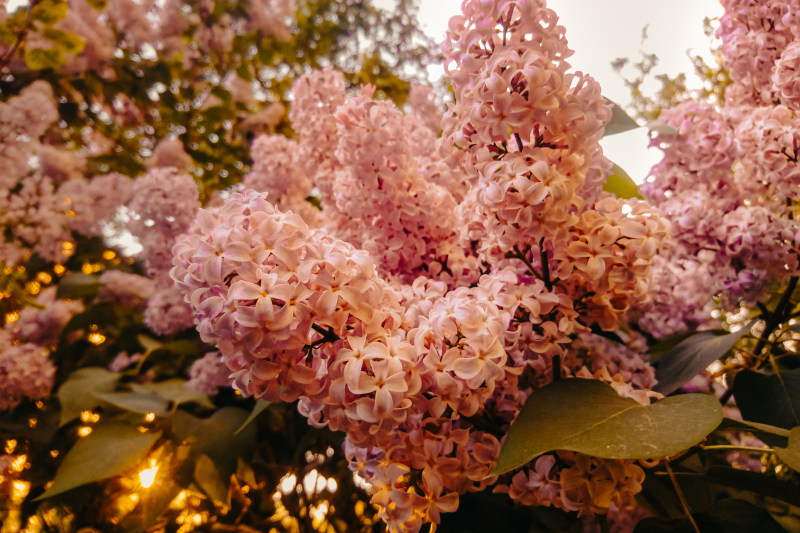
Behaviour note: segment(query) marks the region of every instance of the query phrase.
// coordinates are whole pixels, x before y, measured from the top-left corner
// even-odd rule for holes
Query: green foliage
[[[257,400],[255,405],[253,409],[247,418],[242,424],[235,432],[237,434],[243,430],[252,422],[266,409],[272,404],[264,400]]]
[[[102,286],[98,276],[94,275],[75,272],[65,275],[60,281],[57,288],[57,297],[60,299],[73,299],[90,298],[96,296],[99,290]]]
[[[34,2],[31,11],[31,16],[32,20],[40,22],[47,26],[51,26],[61,21],[67,16],[68,8],[68,4],[66,0],[43,0],[38,2]]]
[[[788,438],[788,444],[785,448],[779,447],[775,447],[775,452],[779,459],[797,472],[800,472],[800,426],[793,428],[790,432]]]
[[[750,370],[744,370],[735,375],[733,386],[733,394],[744,419],[750,421],[776,426],[788,430],[800,425],[800,368],[788,371],[780,371],[776,374],[768,375]]]
[[[66,53],[73,54],[78,54],[83,51],[85,44],[85,39],[78,36],[73,33],[59,29],[53,28],[47,28],[42,31],[42,35],[47,39],[53,42],[58,48]]]
[[[80,486],[118,475],[135,467],[144,457],[160,436],[160,433],[147,432],[142,434],[134,425],[111,421],[100,424],[87,436],[75,443],[62,462],[53,480],[53,484],[37,499],[48,498]]]
[[[557,450],[570,450],[598,457],[617,459],[643,459],[672,455],[697,444],[716,428],[722,420],[722,409],[717,400],[709,395],[691,394],[670,397],[644,407],[633,399],[620,397],[612,387],[596,380],[576,379],[562,379],[536,390],[529,396],[519,416],[509,429],[494,474],[507,472],[546,452]]]
[[[103,368],[93,367],[88,367],[75,370],[58,390],[57,396],[61,407],[60,425],[62,426],[79,417],[82,412],[93,410],[101,404],[101,400],[97,397],[95,393],[105,393],[114,391],[120,376]]]
[[[35,71],[59,68],[64,62],[64,58],[59,49],[55,48],[50,49],[34,48],[30,48],[25,50],[25,61],[28,68]]]
[[[660,359],[656,372],[657,384],[653,389],[664,394],[669,394],[682,386],[715,361],[729,353],[739,339],[748,333],[755,321],[751,321],[748,325],[732,333],[727,333],[723,331],[705,331],[696,333],[686,338]]]
[[[698,528],[704,533],[749,533],[755,531],[762,533],[785,533],[785,529],[764,509],[745,500],[733,499],[725,499],[717,501],[713,509],[694,515],[694,519]],[[633,533],[696,533],[697,529],[688,518],[648,518],[638,523]]]
[[[644,199],[639,192],[638,187],[631,177],[620,167],[615,164],[612,168],[603,185],[603,190],[623,199],[635,198]]]
[[[624,110],[621,106],[607,99],[606,103],[612,105],[612,116],[608,124],[606,125],[604,135],[607,136],[622,133],[640,127]]]

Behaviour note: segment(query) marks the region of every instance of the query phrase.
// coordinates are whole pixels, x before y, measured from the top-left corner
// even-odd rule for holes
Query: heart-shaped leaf
[[[800,425],[800,368],[769,375],[748,370],[744,370],[735,375],[733,386],[733,395],[744,419],[783,428],[788,430]]]
[[[662,357],[656,371],[657,384],[653,389],[663,394],[669,394],[685,384],[715,361],[719,359],[731,350],[737,341],[750,330],[755,321],[751,321],[748,325],[733,333],[722,334],[718,332],[704,331],[691,336],[682,341],[671,351]]]
[[[79,416],[84,411],[94,409],[102,402],[94,393],[106,393],[114,390],[119,379],[119,375],[101,367],[85,367],[72,373],[59,389],[57,395],[61,406],[60,427]]]
[[[173,431],[177,437],[191,446],[193,451],[206,454],[216,462],[220,470],[228,474],[235,471],[237,456],[248,456],[255,444],[256,434],[254,426],[247,426],[240,432],[236,432],[248,417],[247,411],[232,407],[224,407],[217,410],[209,418],[199,418],[179,409],[173,416]]]
[[[792,429],[789,434],[788,445],[786,448],[782,448],[778,447],[774,448],[776,454],[780,460],[797,472],[800,472],[800,426],[799,426]]]
[[[643,198],[638,189],[637,185],[629,175],[622,168],[615,164],[612,168],[601,189],[615,195],[616,197],[625,199],[632,198]]]
[[[509,430],[493,475],[501,474],[523,465],[539,455],[552,450],[570,450],[598,457],[616,459],[644,459],[672,455],[699,443],[722,422],[722,407],[713,395],[689,394],[669,397],[644,407],[634,400],[619,396],[611,386],[596,380],[578,379],[562,379],[536,390],[529,396],[520,414]]]
[[[79,440],[66,455],[55,476],[52,484],[37,500],[47,498],[86,484],[102,480],[122,473],[136,466],[144,457],[160,436],[160,432],[142,433],[135,427],[124,423],[111,421],[103,423],[94,428],[91,434]]]
[[[608,124],[606,125],[604,133],[605,136],[613,135],[641,127],[623,110],[621,106],[607,99],[606,103],[612,105],[612,116]]]

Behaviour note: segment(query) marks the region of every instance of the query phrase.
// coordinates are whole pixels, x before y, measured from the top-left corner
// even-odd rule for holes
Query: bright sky
[[[644,47],[647,53],[656,53],[660,60],[658,71],[674,75],[680,72],[692,73],[693,69],[685,51],[691,49],[704,54],[710,63],[708,38],[703,34],[703,19],[722,15],[722,8],[716,0],[548,0],[548,6],[559,15],[571,48],[576,51],[570,60],[574,68],[591,74],[602,85],[604,96],[624,105],[629,101],[629,94],[621,79],[611,68],[610,63],[618,57],[638,58],[643,27],[648,26],[648,38]],[[606,155],[627,171],[636,181],[641,182],[661,156],[657,149],[647,149],[648,140],[644,128],[606,138],[603,142]],[[424,30],[437,39],[443,39],[449,17],[460,12],[461,0],[422,0],[419,16]]]

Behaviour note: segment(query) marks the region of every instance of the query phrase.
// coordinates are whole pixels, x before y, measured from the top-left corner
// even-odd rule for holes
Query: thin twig
[[[731,445],[710,445],[708,446],[702,446],[702,449],[704,450],[736,451],[742,451],[760,453],[775,453],[775,450],[771,448],[763,448],[743,446]]]
[[[665,464],[666,469],[682,506],[687,517],[691,523],[696,533],[701,533],[698,526],[691,513],[691,511],[685,496],[677,481],[668,461]]]

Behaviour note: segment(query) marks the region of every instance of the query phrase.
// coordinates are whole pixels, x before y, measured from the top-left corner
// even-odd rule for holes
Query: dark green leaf
[[[69,54],[78,54],[84,50],[86,40],[71,32],[55,28],[45,28],[42,33],[45,38],[55,43],[59,49]]]
[[[713,482],[740,490],[752,492],[758,495],[769,496],[784,501],[793,505],[800,505],[800,493],[794,483],[756,472],[731,467],[713,466],[708,468],[706,475]]]
[[[661,340],[650,346],[647,352],[651,363],[656,363],[660,361],[660,359],[670,352],[682,341],[691,336],[697,333],[693,331],[675,334],[674,335]]]
[[[167,413],[168,402],[161,397],[151,393],[129,392],[111,392],[99,393],[99,392],[94,395],[103,402],[111,404],[121,409],[138,413],[148,413],[152,412],[159,416],[165,416]]]
[[[730,351],[738,340],[749,331],[755,321],[751,321],[748,325],[735,332],[720,335],[716,332],[706,331],[697,333],[680,342],[674,349],[661,358],[656,372],[657,384],[653,389],[663,394],[669,394],[678,389],[714,362],[722,357]]]
[[[603,185],[603,190],[623,199],[635,198],[644,199],[639,192],[638,187],[631,177],[620,167],[615,164],[611,170]]]
[[[774,448],[777,456],[783,462],[797,472],[800,472],[800,427],[795,427],[790,432],[788,440],[788,444],[786,448],[776,447]]]
[[[723,499],[716,502],[712,510],[692,515],[701,533],[751,533],[756,531],[760,533],[785,533],[784,529],[778,524],[766,510],[745,500],[731,499]],[[673,519],[657,518],[647,518],[637,524],[634,533],[694,533],[696,530],[688,518]]]
[[[779,374],[768,375],[748,370],[744,370],[735,375],[733,385],[733,394],[744,419],[783,428],[788,430],[800,425],[800,369],[783,371]]]
[[[142,433],[136,427],[118,422],[106,422],[95,427],[91,434],[79,440],[66,455],[55,476],[52,484],[37,500],[47,498],[85,484],[98,481],[121,474],[137,465],[144,457],[160,436],[160,432],[154,433]]]
[[[521,466],[539,455],[552,450],[570,450],[598,457],[618,459],[643,459],[673,455],[698,443],[719,425],[722,419],[722,409],[718,401],[710,395],[690,394],[669,397],[645,407],[630,398],[620,397],[611,386],[596,380],[578,379],[561,379],[534,391],[527,400],[520,414],[509,430],[493,474],[500,474]]]
[[[789,431],[785,429],[765,424],[743,420],[741,421],[728,418],[724,418],[717,430],[730,430],[750,432],[759,435],[770,435],[784,438],[785,440],[789,435]]]
[[[25,50],[25,62],[28,68],[32,70],[36,70],[55,69],[61,66],[64,62],[64,58],[60,50],[56,49],[29,48]]]
[[[606,125],[604,135],[606,136],[613,135],[634,129],[640,127],[623,109],[621,106],[607,99],[606,103],[612,105],[612,116],[609,123]]]
[[[57,395],[61,408],[60,427],[80,416],[81,412],[91,410],[100,405],[101,401],[97,398],[96,393],[106,393],[114,390],[119,379],[119,375],[100,367],[88,367],[74,371],[59,389]]]
[[[188,443],[196,453],[205,453],[214,460],[227,472],[231,473],[235,471],[237,455],[245,457],[252,451],[255,441],[255,428],[251,424],[237,434],[236,431],[248,417],[248,411],[232,407],[224,407],[215,412],[208,418],[199,418],[179,409],[173,416],[173,431],[178,438]]]
[[[252,411],[248,417],[243,423],[236,431],[236,434],[240,432],[248,425],[254,420],[258,417],[258,415],[271,405],[271,402],[259,399],[256,403]]]
[[[61,337],[64,338],[71,332],[79,330],[88,330],[92,325],[102,327],[113,322],[115,319],[114,311],[111,305],[107,303],[102,304],[94,305],[90,307],[85,311],[74,316],[69,321],[64,327],[61,332]]]
[[[61,299],[76,299],[96,296],[102,284],[99,280],[99,276],[80,273],[70,273],[63,276],[58,283],[57,293],[57,297]]]

